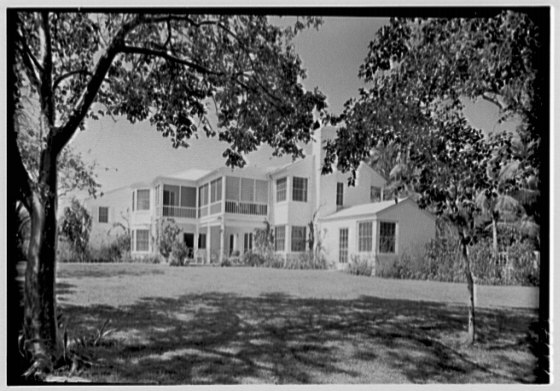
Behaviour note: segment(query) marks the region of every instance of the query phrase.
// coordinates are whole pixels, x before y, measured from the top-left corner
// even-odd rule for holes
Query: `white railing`
[[[188,218],[193,218],[193,219],[197,218],[197,208],[193,207],[184,207],[168,205],[164,205],[159,207],[159,211],[160,215],[165,217]]]
[[[226,213],[230,213],[241,214],[262,216],[267,215],[267,204],[248,203],[233,201],[226,201],[225,209]]]

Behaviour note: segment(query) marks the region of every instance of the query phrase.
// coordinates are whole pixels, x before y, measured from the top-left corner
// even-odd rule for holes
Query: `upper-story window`
[[[336,203],[337,209],[341,209],[343,205],[343,192],[344,186],[342,182],[338,182],[337,184],[336,197]]]
[[[307,178],[295,177],[293,177],[293,179],[292,200],[295,201],[307,202],[307,186],[308,182]]]
[[[222,200],[222,178],[220,178],[213,180],[210,184],[211,192],[210,190],[211,195],[211,199],[210,202],[212,203],[217,202]]]
[[[377,202],[382,201],[381,196],[381,188],[376,186],[371,186],[370,189],[370,202]]]
[[[205,184],[199,188],[199,206],[204,206],[208,204],[208,184]]]
[[[109,221],[109,208],[100,206],[98,209],[98,222],[101,223],[108,223]]]
[[[139,210],[149,210],[150,204],[150,190],[148,189],[140,189],[142,190],[137,190],[136,209]]]
[[[276,180],[276,201],[279,202],[284,201],[286,200],[287,190],[287,179],[288,178],[284,177]]]

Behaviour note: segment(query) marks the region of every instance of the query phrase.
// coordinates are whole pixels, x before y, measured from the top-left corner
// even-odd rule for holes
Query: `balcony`
[[[158,215],[166,217],[182,218],[197,219],[197,207],[184,207],[169,205],[164,205],[159,207],[158,208]]]
[[[226,201],[225,208],[226,213],[230,213],[250,215],[259,216],[266,216],[268,211],[267,204],[255,203],[251,203],[231,201]]]

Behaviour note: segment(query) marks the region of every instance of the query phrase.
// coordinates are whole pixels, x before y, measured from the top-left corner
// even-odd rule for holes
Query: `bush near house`
[[[469,247],[471,257],[473,273],[478,284],[493,285],[522,285],[535,286],[539,285],[540,266],[538,258],[535,254],[535,249],[531,241],[525,240],[517,242],[508,247],[506,252],[501,253],[498,260],[494,259],[492,252],[492,244],[490,239],[483,239],[474,245]],[[417,279],[465,283],[464,265],[457,250],[458,246],[453,239],[441,238],[432,241],[426,245],[424,255],[412,254],[406,251],[398,259],[391,268],[386,269],[375,275],[380,277],[404,279]]]
[[[363,276],[371,276],[375,275],[375,266],[377,262],[375,258],[367,257],[356,255],[352,255],[348,264],[347,272],[351,274]]]

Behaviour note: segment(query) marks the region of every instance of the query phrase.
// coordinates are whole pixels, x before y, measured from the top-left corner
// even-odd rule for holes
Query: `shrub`
[[[188,264],[189,249],[184,242],[179,241],[175,241],[172,246],[171,255],[171,259],[169,265],[172,266],[183,266]]]
[[[266,260],[265,256],[261,253],[254,251],[249,251],[245,253],[241,256],[241,261],[244,265],[256,267],[265,265]]]
[[[510,272],[506,273],[509,278],[508,282],[522,285],[539,286],[540,282],[540,259],[535,253],[533,243],[529,240],[526,240],[516,243],[509,247],[507,253],[508,265],[505,266],[509,268]]]
[[[351,255],[350,261],[348,265],[347,272],[351,274],[358,275],[370,276],[375,275],[375,259],[365,258],[367,257],[361,257],[357,255]]]
[[[92,222],[91,216],[85,207],[80,204],[76,199],[72,199],[70,206],[65,208],[64,213],[60,227],[60,232],[66,239],[78,261],[85,262],[87,255],[87,250],[90,234]]]
[[[174,220],[170,219],[162,222],[162,226],[161,233],[158,238],[158,248],[161,255],[167,260],[172,253],[174,246],[181,231],[180,227],[175,224]]]
[[[284,267],[287,269],[327,269],[327,263],[325,257],[321,256],[316,256],[312,251],[309,251],[296,254],[288,254],[287,257],[286,262]]]

